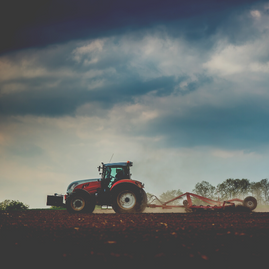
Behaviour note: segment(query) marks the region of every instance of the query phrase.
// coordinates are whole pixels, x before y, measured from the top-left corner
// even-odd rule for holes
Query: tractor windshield
[[[114,167],[106,166],[103,171],[103,180],[106,182],[108,182],[108,187],[110,188],[114,182],[119,180],[122,179],[129,179],[130,177],[129,171],[129,167],[127,166]]]
[[[127,171],[127,167],[106,167],[104,173],[104,179],[116,178],[119,179],[128,178],[128,174],[129,174]]]

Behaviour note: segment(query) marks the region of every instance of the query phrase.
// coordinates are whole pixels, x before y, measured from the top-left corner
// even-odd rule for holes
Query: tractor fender
[[[76,186],[74,190],[74,191],[79,190],[83,190],[91,194],[93,194],[97,192],[99,188],[100,190],[101,188],[101,182],[97,180],[94,180],[96,181],[82,183]]]
[[[114,183],[110,189],[110,191],[117,186],[124,184],[129,185],[129,184],[139,187],[137,188],[142,188],[145,186],[139,181],[127,179],[123,179],[121,180],[120,180]]]

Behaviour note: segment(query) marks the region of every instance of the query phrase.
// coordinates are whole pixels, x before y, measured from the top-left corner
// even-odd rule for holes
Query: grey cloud
[[[269,140],[268,136],[269,130],[268,124],[269,110],[267,106],[268,100],[260,98],[250,98],[241,103],[239,102],[235,105],[227,104],[227,107],[208,106],[200,106],[186,109],[183,115],[169,114],[155,119],[148,123],[148,127],[147,132],[149,136],[160,135],[165,137],[163,146],[178,147],[213,146],[222,147],[229,149],[246,149],[253,150],[259,148],[260,151],[263,144],[267,144]]]
[[[161,46],[149,57],[146,53],[138,62],[134,62],[143,51],[144,47],[139,47],[148,32],[144,31],[130,35],[126,38],[117,36],[105,41],[101,50],[94,51],[90,50],[81,56],[79,61],[75,61],[75,52],[77,48],[89,44],[92,40],[85,42],[71,42],[63,46],[55,46],[41,50],[29,50],[7,56],[15,64],[25,57],[30,57],[38,67],[44,67],[48,72],[39,77],[31,78],[17,78],[2,82],[2,87],[5,83],[18,82],[24,85],[26,90],[1,95],[0,104],[0,115],[44,115],[54,117],[69,115],[75,116],[77,109],[86,104],[93,105],[89,110],[85,109],[82,113],[89,116],[95,115],[99,117],[107,116],[113,107],[129,104],[135,104],[138,99],[151,93],[152,98],[171,96],[182,100],[179,105],[187,101],[191,104],[189,108],[185,108],[180,116],[168,105],[164,109],[168,112],[134,129],[136,134],[152,136],[157,135],[164,136],[164,144],[174,146],[220,145],[224,147],[249,148],[256,144],[267,143],[266,126],[268,110],[260,107],[267,98],[258,98],[252,103],[255,94],[250,93],[241,100],[241,96],[234,96],[232,92],[244,91],[245,84],[238,82],[234,82],[232,77],[219,80],[217,74],[213,75],[203,69],[203,63],[207,62],[214,53],[216,44],[229,36],[234,44],[253,37],[247,35],[248,25],[252,25],[250,19],[246,20],[248,24],[236,20],[226,21],[226,26],[224,16],[219,24],[216,15],[208,19],[208,24],[217,27],[207,28],[205,24],[201,23],[198,28],[191,27],[198,22],[197,18],[188,17],[183,19],[190,24],[185,27],[193,30],[193,37],[189,36],[180,43],[172,44],[191,48],[188,50],[175,50],[181,54],[173,63],[173,51],[170,59],[164,67],[160,68],[162,61],[166,60],[167,50],[162,57],[157,58],[163,51]],[[258,81],[253,81],[248,78],[248,73],[241,74],[242,81],[259,89],[268,85],[266,75],[254,73]],[[194,106],[202,88],[210,98],[214,95],[217,105],[200,102]],[[218,32],[214,39],[209,40],[213,45],[204,42],[195,42],[200,39],[198,29],[205,30],[204,37]],[[166,32],[168,25],[160,34],[161,38],[165,32],[168,43],[174,38],[177,22],[173,20],[173,30]],[[228,91],[223,101],[218,95],[219,91]],[[91,61],[95,56],[99,60],[86,65],[86,60]],[[232,26],[235,32],[244,33],[237,37],[231,31]],[[194,63],[189,64],[188,60],[192,57],[194,53]],[[184,29],[184,25],[180,25],[177,32],[180,36],[180,28]],[[95,87],[90,87],[99,81],[103,82]],[[66,71],[70,75],[61,75],[61,71]],[[192,99],[187,99],[188,95],[197,96]],[[132,54],[132,48],[136,49],[136,45],[139,49]],[[124,51],[125,46],[134,45]],[[92,77],[88,72],[96,72]],[[154,46],[153,42],[145,45]],[[189,58],[183,54],[187,51]],[[263,126],[265,132],[260,131]],[[178,69],[172,70],[175,65]],[[146,73],[152,72],[153,76]],[[153,106],[152,102],[147,106]]]
[[[113,81],[109,82],[107,86],[91,90],[87,90],[86,86],[82,86],[77,79],[70,79],[66,78],[61,81],[56,87],[50,88],[46,85],[48,82],[48,79],[32,79],[29,81],[25,81],[30,90],[26,91],[11,93],[3,95],[0,100],[0,114],[5,115],[23,115],[27,114],[34,115],[48,115],[53,116],[74,115],[75,110],[80,106],[86,103],[94,103],[98,102],[103,109],[109,109],[115,105],[124,102],[133,102],[134,97],[146,94],[149,92],[154,91],[156,96],[168,95],[172,93],[176,84],[179,81],[172,76],[170,77],[162,77],[143,82],[134,77],[127,77],[117,82],[117,78]],[[91,80],[88,81],[90,86]],[[51,80],[49,82],[54,83]]]
[[[45,151],[38,146],[37,146],[31,143],[22,144],[9,146],[6,150],[7,150],[13,155],[15,155],[19,157],[28,158],[35,158],[43,155]]]
[[[153,59],[156,63],[150,61],[145,63],[146,69],[158,74],[145,80],[139,73],[139,66],[130,67],[130,63],[138,56],[130,53],[121,51],[125,41],[120,40],[120,46],[117,47],[118,39],[114,39],[106,43],[101,51],[91,51],[81,55],[80,61],[75,61],[75,56],[74,52],[78,46],[76,42],[71,43],[64,46],[53,46],[45,50],[29,50],[24,52],[16,53],[6,58],[15,69],[18,65],[24,73],[23,65],[25,60],[30,61],[30,67],[26,66],[26,70],[29,74],[39,69],[44,70],[30,78],[18,72],[17,77],[7,79],[0,82],[0,93],[4,87],[13,83],[21,85],[22,89],[7,93],[2,92],[0,100],[0,114],[5,115],[42,115],[55,116],[74,115],[75,111],[82,105],[89,103],[96,105],[105,110],[111,109],[114,105],[124,103],[133,103],[135,98],[149,93],[154,91],[154,96],[166,96],[172,94],[180,94],[184,95],[197,89],[207,77],[200,78],[196,81],[192,81],[182,88],[178,87],[178,83],[189,79],[189,75],[185,73],[176,75],[164,75],[158,69],[159,59],[155,60],[153,55]],[[98,57],[98,62],[89,65],[84,64],[86,60],[90,61],[94,57]],[[84,46],[86,44],[82,43],[79,45]],[[146,61],[142,60],[142,64]],[[203,76],[199,74],[195,76]],[[96,113],[100,113],[99,109]]]
[[[61,115],[70,114],[75,110],[78,105],[84,102],[87,96],[87,92],[80,89],[74,92],[74,87],[70,89],[71,85],[66,85],[66,89],[63,84],[61,89],[57,88],[57,90],[53,89],[47,89],[43,87],[42,91],[33,89],[29,91],[25,91],[17,93],[13,93],[7,94],[1,97],[0,104],[0,113],[3,115],[44,115],[57,116]],[[40,88],[40,82],[41,81],[37,82]],[[64,84],[68,84],[67,80]]]

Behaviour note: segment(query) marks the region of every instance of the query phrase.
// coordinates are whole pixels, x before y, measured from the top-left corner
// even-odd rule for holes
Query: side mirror
[[[99,166],[98,169],[99,173],[101,169],[101,166]]]

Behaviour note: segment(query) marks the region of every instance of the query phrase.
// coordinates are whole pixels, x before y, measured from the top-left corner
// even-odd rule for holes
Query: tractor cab
[[[102,179],[101,177],[102,184],[105,190],[109,190],[116,181],[123,179],[130,179],[131,175],[130,172],[130,168],[133,164],[133,163],[129,161],[127,162],[123,162],[113,163],[103,164],[102,162],[102,166],[99,166],[98,169],[99,171],[102,170]]]

